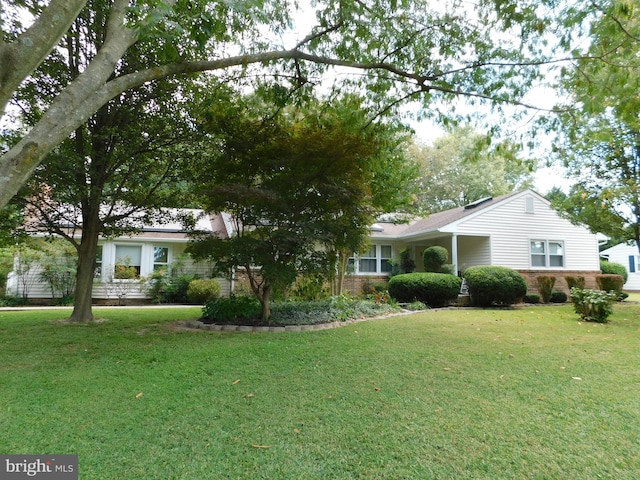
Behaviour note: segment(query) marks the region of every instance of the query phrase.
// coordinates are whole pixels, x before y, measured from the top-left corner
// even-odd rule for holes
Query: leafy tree
[[[501,195],[525,188],[529,188],[533,182],[532,174],[536,165],[533,160],[520,158],[518,147],[513,142],[506,140],[496,145],[492,145],[488,137],[477,132],[471,127],[453,128],[449,134],[436,140],[433,146],[415,144],[411,146],[410,154],[418,160],[421,166],[420,194],[419,201],[421,208],[428,212],[440,211],[462,206],[484,197]]]
[[[200,187],[205,195],[203,201],[207,210],[229,212],[234,226],[234,235],[227,239],[215,235],[202,237],[191,245],[190,250],[196,256],[213,258],[221,270],[229,272],[236,267],[241,267],[262,307],[262,319],[270,317],[270,299],[274,291],[291,285],[300,272],[334,271],[336,254],[346,249],[360,249],[368,237],[370,226],[378,213],[401,206],[410,198],[409,184],[411,169],[397,151],[402,138],[397,126],[380,123],[370,124],[358,98],[352,97],[326,104],[313,104],[306,109],[286,109],[273,114],[258,96],[234,100],[232,109],[221,103],[214,105],[206,117],[207,127],[220,151],[207,161],[206,170],[199,170]]]
[[[42,72],[50,57],[66,50],[63,39],[80,16],[100,16],[105,29],[100,36],[101,41],[86,65],[40,103],[41,117],[21,133],[19,142],[0,156],[0,207],[4,206],[49,153],[108,103],[128,91],[160,79],[214,70],[226,82],[253,75],[276,74],[292,80],[294,84],[319,84],[328,67],[353,67],[361,73],[341,82],[341,89],[366,87],[371,100],[389,108],[417,97],[424,99],[425,115],[436,116],[440,113],[431,105],[443,105],[462,95],[474,102],[520,102],[533,81],[538,79],[540,65],[552,60],[557,47],[566,50],[575,36],[570,27],[584,19],[583,10],[594,8],[590,2],[543,0],[508,2],[504,0],[481,0],[474,2],[415,0],[324,0],[315,2],[315,23],[301,36],[292,35],[295,1],[227,2],[204,0],[8,0],[0,8],[0,112],[4,117],[8,103],[15,101],[33,72]],[[122,69],[122,60],[134,50],[150,63],[141,62],[136,69]],[[33,16],[33,23],[23,21],[27,13]]]
[[[183,82],[180,88],[176,82],[164,79],[129,90],[110,100],[50,153],[26,183],[21,194],[30,218],[27,227],[30,232],[44,231],[65,239],[77,250],[77,266],[75,282],[74,309],[70,317],[72,321],[90,321],[93,317],[91,304],[98,236],[113,236],[134,232],[151,219],[161,221],[168,217],[160,207],[172,206],[176,199],[175,189],[169,186],[178,183],[180,166],[192,152],[186,145],[193,137],[184,104],[191,82]],[[62,91],[69,80],[77,79],[88,66],[107,35],[107,4],[97,1],[92,3],[93,9],[82,10],[62,40],[66,51],[52,53],[44,65],[27,80],[17,96],[26,124],[37,125],[42,117],[41,106],[46,103],[51,91]],[[136,44],[126,51],[118,67],[120,73],[135,71],[158,62],[156,52],[147,50]]]
[[[636,241],[640,250],[640,98],[637,93],[640,89],[640,24],[638,20],[640,6],[633,2],[610,1],[602,3],[602,11],[597,21],[592,24],[591,34],[593,39],[582,59],[575,62],[574,67],[565,71],[562,85],[571,97],[571,104],[578,106],[578,111],[572,110],[560,117],[559,137],[556,146],[557,156],[575,183],[567,198],[556,200],[556,204],[572,221],[586,224],[595,232],[600,232],[623,241]],[[608,61],[595,61],[605,55]]]

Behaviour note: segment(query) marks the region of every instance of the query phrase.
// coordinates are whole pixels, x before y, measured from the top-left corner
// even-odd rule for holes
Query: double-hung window
[[[550,268],[564,268],[565,264],[565,260],[564,243],[560,241],[542,240],[531,240],[530,245],[531,267]]]
[[[167,269],[169,264],[169,249],[166,247],[160,247],[154,246],[153,253],[154,257],[153,262],[153,270],[156,271],[162,269]]]
[[[365,252],[359,255],[355,255],[349,259],[350,271],[352,267],[354,273],[359,274],[383,274],[391,272],[392,247],[389,245],[378,245],[374,244]]]

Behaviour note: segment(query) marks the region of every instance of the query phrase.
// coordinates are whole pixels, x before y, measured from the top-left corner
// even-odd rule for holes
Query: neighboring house
[[[92,296],[96,301],[143,300],[148,297],[145,284],[139,278],[147,278],[156,270],[169,267],[178,268],[180,273],[193,273],[206,277],[210,276],[211,266],[204,262],[194,263],[184,252],[189,239],[181,223],[177,221],[166,223],[159,223],[144,227],[136,234],[107,239],[100,239],[96,259],[96,270]],[[25,275],[16,274],[17,268],[9,274],[7,285],[7,294],[20,297],[28,289],[27,296],[31,299],[50,299],[52,294],[48,284],[40,279],[41,268],[35,266]],[[225,236],[229,234],[230,227],[224,215],[208,215],[196,210],[183,210],[198,219],[195,229],[202,231],[215,232],[219,235]],[[123,266],[135,271],[135,279],[118,278],[117,269]],[[231,291],[231,283],[225,279],[218,279],[221,285],[223,296]]]
[[[399,258],[399,252],[407,248],[416,263],[417,271],[423,271],[422,253],[428,247],[436,245],[446,248],[455,271],[463,274],[466,268],[477,265],[494,265],[507,267],[517,270],[526,278],[530,291],[537,291],[537,276],[552,275],[556,277],[556,289],[567,291],[565,276],[584,276],[587,288],[596,288],[595,275],[600,274],[599,261],[598,238],[585,227],[577,226],[562,218],[552,209],[548,200],[531,189],[494,198],[488,197],[465,206],[438,213],[404,224],[380,222],[373,226],[371,235],[372,245],[368,252],[353,259],[354,273],[348,280],[350,290],[354,290],[363,284],[363,276],[381,280],[391,271],[391,260]]]
[[[612,262],[618,263],[624,265],[628,273],[628,278],[623,288],[629,291],[640,291],[640,257],[637,245],[635,243],[631,244],[627,244],[623,243],[604,250],[600,252],[601,257],[605,258]]]

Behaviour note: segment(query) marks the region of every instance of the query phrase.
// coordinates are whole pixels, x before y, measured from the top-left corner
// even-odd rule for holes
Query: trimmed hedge
[[[219,282],[214,279],[196,279],[189,282],[186,294],[187,295],[187,299],[190,303],[203,305],[207,302],[219,298],[221,293],[221,287]]]
[[[559,291],[553,291],[550,298],[550,302],[553,303],[563,303],[567,302],[568,298],[568,296],[565,292]]]
[[[537,279],[538,285],[538,289],[541,299],[543,303],[549,303],[550,301],[553,290],[556,280],[555,276],[538,276]]]
[[[526,294],[527,286],[525,279],[516,271],[507,267],[493,266],[476,266],[468,268],[465,272],[465,277],[468,287],[472,304],[477,306],[486,307],[493,305],[509,305],[520,302]]]
[[[624,265],[618,263],[601,260],[600,263],[600,268],[603,274],[607,274],[618,275],[622,276],[625,284],[628,279],[628,273]]]
[[[416,301],[421,302],[431,307],[439,307],[447,305],[450,300],[456,299],[459,293],[462,281],[460,278],[454,275],[439,273],[428,272],[426,273],[415,273],[403,274],[392,277],[389,281],[388,286],[388,291],[392,298],[401,303],[411,303]]]
[[[564,276],[565,280],[569,289],[570,290],[575,287],[575,288],[584,289],[585,287],[585,277],[581,276]]]
[[[596,275],[596,283],[599,289],[606,292],[615,291],[617,294],[622,293],[623,286],[625,282],[624,278],[620,275],[614,274],[603,274],[601,275]]]

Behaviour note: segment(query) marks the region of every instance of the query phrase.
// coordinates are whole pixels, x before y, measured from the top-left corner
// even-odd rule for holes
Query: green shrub
[[[607,260],[600,260],[600,268],[603,274],[608,274],[619,275],[623,277],[624,281],[623,283],[626,283],[628,279],[628,273],[624,265],[618,263],[606,261]]]
[[[417,301],[422,302],[431,307],[439,307],[447,305],[450,300],[456,299],[459,293],[462,281],[459,277],[453,275],[440,273],[426,272],[428,273],[417,273],[403,274],[392,277],[389,281],[388,288],[389,294],[397,301],[403,303],[409,303]]]
[[[416,266],[415,261],[410,257],[411,253],[408,249],[403,249],[400,253],[400,264],[399,262],[400,273],[414,273]]]
[[[259,302],[255,297],[247,296],[237,296],[232,294],[227,298],[218,298],[207,302],[204,306],[202,312],[202,321],[206,323],[216,323],[223,324],[234,323],[241,320],[251,320],[260,319],[262,310]]]
[[[569,290],[570,290],[575,287],[575,288],[584,289],[585,285],[585,278],[581,276],[573,277],[575,276],[564,276],[565,280],[567,283]]]
[[[525,279],[516,271],[507,267],[493,266],[473,266],[465,270],[465,277],[468,287],[472,304],[479,306],[485,307],[493,305],[510,305],[518,302],[522,300],[526,293],[527,287]]]
[[[442,273],[442,268],[447,262],[449,258],[448,251],[444,247],[438,246],[433,246],[424,250],[423,255],[423,263],[425,272]]]
[[[624,278],[620,275],[614,274],[603,274],[599,275],[596,275],[596,283],[599,289],[604,291],[609,292],[613,291],[619,294],[622,293],[622,289],[625,282]]]
[[[540,295],[538,294],[526,294],[524,298],[525,303],[536,304],[540,303]]]
[[[538,283],[538,289],[541,299],[543,303],[549,303],[553,289],[554,284],[555,286],[556,278],[553,276],[538,276],[536,279]]]
[[[550,297],[550,302],[553,303],[564,303],[566,302],[568,298],[567,294],[561,291],[553,291]]]
[[[575,287],[571,289],[571,299],[574,307],[574,311],[580,315],[583,320],[604,323],[608,322],[608,318],[613,312],[613,304],[617,301],[618,297],[617,292],[607,292],[600,290],[579,289]]]
[[[187,288],[186,296],[189,303],[202,305],[209,301],[220,297],[221,291],[221,287],[218,281],[214,279],[195,279],[190,281]]]
[[[308,274],[302,276],[297,279],[294,286],[290,292],[290,297],[296,300],[305,301],[313,301],[329,297],[330,293],[324,278],[319,275],[312,275]]]

